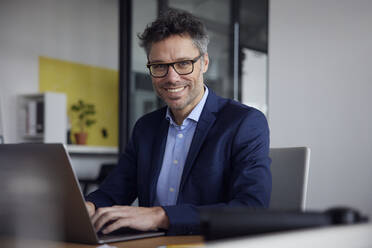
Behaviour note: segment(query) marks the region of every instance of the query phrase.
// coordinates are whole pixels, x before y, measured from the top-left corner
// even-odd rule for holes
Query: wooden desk
[[[158,237],[141,239],[122,242],[112,243],[108,244],[120,248],[155,248],[161,246],[175,244],[203,244],[203,240],[202,236],[165,236],[161,237]],[[90,248],[97,247],[100,245],[89,245],[73,243],[69,243],[49,241],[22,240],[19,240],[0,238],[0,247],[13,248],[27,247],[28,248]]]

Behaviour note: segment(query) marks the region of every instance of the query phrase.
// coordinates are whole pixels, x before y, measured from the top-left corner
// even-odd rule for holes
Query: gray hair
[[[200,20],[188,12],[180,10],[170,8],[165,12],[160,15],[161,16],[149,25],[148,25],[142,34],[138,34],[138,38],[140,39],[140,46],[144,48],[147,55],[148,56],[151,50],[152,44],[161,41],[173,35],[178,35],[182,36],[189,35],[191,38],[195,46],[199,51],[201,55],[207,53],[207,49],[209,41],[209,37],[205,26]]]

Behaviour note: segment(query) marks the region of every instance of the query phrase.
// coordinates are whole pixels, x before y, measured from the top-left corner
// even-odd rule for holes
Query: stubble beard
[[[158,97],[162,99],[167,105],[170,109],[178,111],[185,109],[188,106],[195,101],[195,100],[199,95],[202,90],[203,92],[203,83],[193,84],[189,81],[184,81],[180,84],[169,83],[165,83],[165,85],[176,87],[177,86],[184,85],[189,88],[189,94],[180,102],[173,102],[171,98],[170,102],[166,97],[162,96],[161,92],[153,85],[153,87]],[[196,87],[200,87],[199,84],[201,84],[201,90]],[[200,76],[198,80],[202,80]]]
[[[171,100],[170,102],[164,97],[158,89],[153,83],[153,87],[158,97],[162,99],[167,105],[170,109],[176,110],[178,111],[182,110],[192,103],[199,95],[201,90],[202,91],[203,91],[204,85],[202,81],[203,81],[203,75],[202,71],[203,67],[201,67],[199,72],[198,83],[192,83],[192,81],[184,81],[181,83],[174,84],[176,83],[167,82],[161,85],[162,86],[171,86],[175,87],[183,85],[190,88],[189,94],[187,95],[183,101],[179,103],[175,103],[175,105]],[[200,84],[202,89],[198,89],[199,85]]]
[[[158,97],[162,99],[167,105],[170,108],[176,110],[181,110],[191,103],[196,96],[194,96],[195,94],[193,90],[195,88],[190,89],[190,94],[186,95],[184,99],[180,102],[174,102],[171,100],[177,100],[175,99],[170,99],[165,96],[160,92],[162,91],[153,85],[153,87]],[[182,85],[190,88],[192,84],[191,83],[190,81],[183,81],[182,83],[178,83],[176,84],[167,82],[167,83],[162,84],[162,86],[166,86],[177,87]]]

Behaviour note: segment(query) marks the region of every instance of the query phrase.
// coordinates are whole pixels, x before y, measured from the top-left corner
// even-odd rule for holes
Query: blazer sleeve
[[[198,206],[190,204],[185,204],[173,206],[162,206],[166,212],[170,222],[170,226],[168,231],[168,235],[192,234],[200,234],[200,225],[199,210],[204,208],[238,206],[245,206],[255,208],[267,208],[269,205],[272,183],[270,168],[271,160],[269,157],[269,128],[265,117],[261,112],[254,110],[242,120],[234,136],[231,154],[231,165],[232,171],[230,179],[230,201],[209,205]]]
[[[132,137],[126,147],[125,152],[121,155],[117,166],[110,173],[97,190],[88,195],[85,199],[93,203],[96,208],[105,207],[115,205],[131,205],[137,196],[137,181],[136,183],[137,176],[136,155],[137,157],[136,148],[136,128],[135,126]]]

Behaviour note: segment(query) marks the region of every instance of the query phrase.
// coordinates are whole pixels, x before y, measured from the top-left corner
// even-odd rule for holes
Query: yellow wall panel
[[[40,92],[59,92],[67,94],[68,114],[72,124],[72,133],[78,131],[78,127],[75,116],[70,109],[72,104],[77,103],[79,99],[87,103],[91,103],[95,105],[96,111],[94,118],[98,122],[86,129],[88,136],[87,145],[102,146],[117,146],[118,144],[118,89],[118,71],[111,69],[87,65],[40,56],[39,59],[39,88]],[[103,127],[108,131],[108,138],[103,138],[102,131]]]

